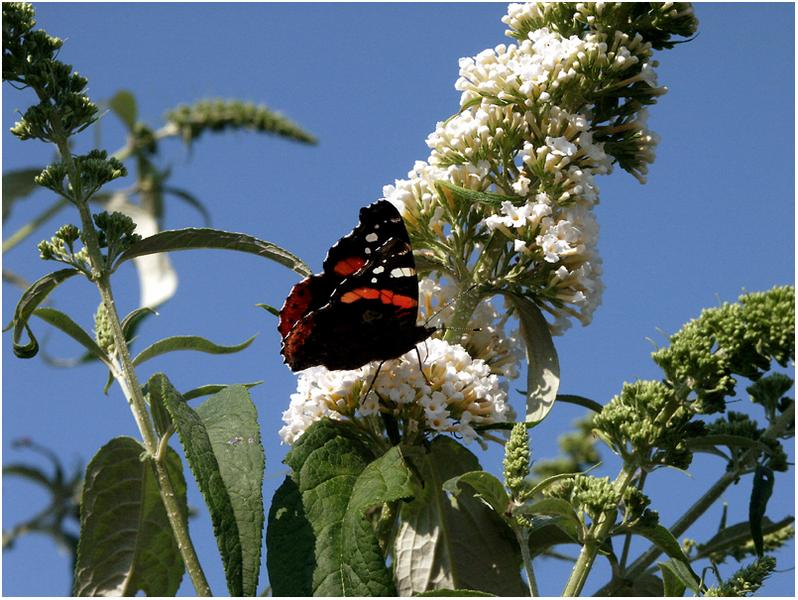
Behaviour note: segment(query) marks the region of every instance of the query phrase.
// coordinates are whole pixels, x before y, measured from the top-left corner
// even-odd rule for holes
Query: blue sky
[[[162,143],[163,162],[172,166],[172,185],[190,190],[211,210],[214,227],[245,232],[288,248],[318,270],[329,245],[354,226],[359,207],[381,197],[382,186],[404,176],[415,161],[428,156],[424,140],[435,124],[457,110],[457,59],[503,42],[505,4],[36,4],[39,24],[67,41],[59,56],[89,78],[91,98],[103,101],[124,87],[137,95],[140,118],[157,127],[172,106],[208,97],[237,98],[266,104],[285,113],[319,138],[316,148],[247,133],[204,136],[189,153],[177,140]],[[671,89],[652,110],[649,125],[662,137],[646,186],[620,170],[598,180],[602,199],[598,210],[606,292],[591,326],[574,328],[555,340],[561,363],[561,392],[585,395],[604,403],[627,381],[662,376],[649,357],[654,339],[658,344],[704,308],[735,299],[742,293],[794,282],[794,7],[790,4],[699,4],[699,37],[660,55],[659,81]],[[163,370],[181,390],[212,382],[266,381],[251,393],[258,408],[267,458],[264,492],[267,503],[286,473],[277,432],[296,379],[280,360],[275,320],[254,304],[280,305],[297,276],[278,266],[245,254],[203,251],[172,256],[180,281],[178,292],[140,331],[141,345],[169,335],[196,334],[230,345],[260,332],[254,344],[242,354],[222,357],[177,352],[142,366],[141,379]],[[37,459],[10,446],[12,439],[25,435],[55,450],[70,465],[86,462],[111,437],[138,433],[120,392],[101,395],[105,375],[98,365],[63,370],[13,357],[8,333],[3,342],[3,462]],[[59,595],[69,592],[69,562],[44,538],[30,535],[3,556],[4,595]],[[692,478],[674,471],[656,473],[646,486],[665,524],[669,524],[723,471],[717,459],[702,456],[695,460]],[[18,110],[28,107],[30,94],[3,87],[3,170],[43,165],[52,159],[52,150],[37,142],[19,142],[7,132]],[[201,512],[191,523],[193,538],[215,594],[225,593],[222,569],[200,495],[193,486],[188,501]],[[4,257],[4,266],[32,281],[52,268],[38,259],[35,244],[75,215],[65,213]],[[3,482],[3,527],[33,514],[47,499],[36,487],[12,479]],[[90,329],[98,297],[85,281],[70,281],[59,290],[53,304]],[[533,434],[533,458],[555,455],[557,438],[582,411],[560,404]],[[794,545],[779,554],[779,570],[761,591],[770,595],[793,595]],[[794,513],[794,471],[778,475],[768,514],[774,518]],[[20,202],[3,232],[9,235],[52,201],[43,190]],[[135,308],[139,292],[132,267],[120,270],[114,285],[122,313]],[[746,519],[750,476],[726,492],[730,524]],[[539,561],[542,593],[558,594],[567,574],[563,563]],[[109,114],[100,123],[101,146],[113,152],[123,144],[123,127]],[[201,226],[200,217],[183,203],[167,205],[167,227]],[[71,357],[81,353],[74,343],[55,334],[41,337],[52,356]],[[717,505],[687,535],[701,540],[715,531],[721,510]],[[3,283],[3,322],[10,320],[19,291]],[[474,447],[485,467],[496,471],[501,455]],[[602,564],[585,588],[594,591],[607,573]],[[75,148],[81,152],[95,142],[87,132]],[[735,410],[748,410],[745,392]],[[180,593],[194,593],[185,580]]]

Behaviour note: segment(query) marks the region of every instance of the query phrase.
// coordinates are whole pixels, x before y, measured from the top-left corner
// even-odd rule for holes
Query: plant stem
[[[599,549],[613,526],[615,511],[603,514],[591,526],[568,581],[563,591],[562,596],[576,596],[580,594],[585,584]],[[614,483],[614,487],[621,497],[637,470],[635,465],[625,464]]]
[[[54,123],[54,137],[66,169],[80,215],[82,227],[82,238],[87,249],[92,270],[92,277],[98,289],[110,323],[121,368],[122,377],[116,378],[126,397],[142,437],[149,458],[153,460],[158,477],[160,494],[180,552],[198,595],[210,597],[211,591],[203,572],[188,532],[186,516],[181,509],[164,464],[159,460],[155,460],[159,445],[135,371],[116,308],[110,283],[110,273],[101,252],[97,235],[88,205],[88,199],[82,196],[79,174],[60,123]]]
[[[527,577],[530,596],[535,597],[539,596],[539,592],[536,579],[533,568],[532,559],[529,548],[529,531],[526,527],[516,526],[513,529],[520,547],[523,562]]]

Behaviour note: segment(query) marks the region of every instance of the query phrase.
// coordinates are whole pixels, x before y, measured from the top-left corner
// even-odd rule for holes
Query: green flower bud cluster
[[[567,500],[580,514],[587,514],[594,523],[603,513],[617,510],[620,504],[621,498],[616,489],[610,481],[609,477],[600,478],[581,474],[558,481],[543,491],[544,495]]]
[[[89,268],[88,252],[84,246],[79,251],[75,252],[75,243],[80,237],[80,231],[75,225],[67,224],[58,229],[50,240],[42,240],[38,245],[40,256],[43,260],[53,260],[67,264],[86,272]]]
[[[527,15],[523,20],[513,23],[513,30],[507,34],[519,40],[525,39],[530,32],[546,27],[565,36],[577,35],[589,31],[620,30],[639,34],[657,50],[673,47],[672,36],[688,37],[695,34],[698,24],[690,3],[610,3],[600,2],[570,3],[560,2],[558,3],[538,3],[538,15]]]
[[[127,172],[123,164],[115,158],[107,158],[107,152],[93,149],[89,154],[81,156],[75,156],[74,160],[81,187],[81,197],[85,199],[89,198],[103,185],[114,179],[126,176]],[[75,195],[71,185],[67,179],[68,174],[66,165],[61,161],[47,166],[35,179],[36,183],[51,190],[75,203]]]
[[[92,216],[98,231],[98,239],[100,247],[108,247],[107,264],[112,264],[115,258],[134,244],[142,239],[140,235],[134,233],[136,225],[130,217],[118,212],[109,213],[103,212]]]
[[[614,397],[594,419],[595,433],[617,453],[628,460],[634,460],[645,466],[664,464],[686,468],[692,460],[692,454],[685,444],[685,439],[699,435],[703,432],[703,422],[691,420],[693,412],[679,400],[671,389],[661,382],[644,380],[631,383],[625,383],[620,394]]]
[[[795,356],[795,295],[793,286],[781,286],[768,291],[748,294],[740,297],[739,303],[704,310],[699,318],[691,321],[670,338],[670,346],[653,353],[653,359],[665,372],[668,381],[675,387],[683,387],[695,394],[698,411],[709,414],[724,411],[726,397],[734,393],[736,383],[735,374],[756,380],[769,370],[772,359],[784,366]]]
[[[505,455],[503,463],[505,485],[510,491],[513,497],[521,497],[526,487],[525,480],[529,473],[529,446],[528,433],[525,423],[521,422],[514,425],[505,448]]]
[[[624,490],[623,501],[624,509],[623,524],[630,527],[640,525],[648,527],[655,526],[659,521],[659,516],[657,511],[649,509],[650,499],[639,489],[633,486],[629,486]]]
[[[104,304],[100,303],[95,315],[95,338],[98,346],[110,356],[114,355],[116,350],[111,324],[107,310]]]
[[[21,119],[11,128],[11,132],[22,140],[35,139],[54,141],[54,135],[71,135],[83,130],[97,119],[98,109],[85,94],[87,79],[72,71],[72,67],[55,59],[56,51],[63,45],[60,39],[47,35],[43,30],[32,31],[35,24],[33,8],[29,5],[22,3],[3,4],[3,79],[33,88],[41,102],[27,109]]]
[[[732,435],[762,442],[770,448],[765,465],[774,470],[783,472],[788,470],[788,458],[781,443],[775,439],[763,437],[765,430],[761,428],[746,414],[731,411],[726,415],[707,425],[707,433],[711,435]],[[747,453],[748,448],[732,447],[733,457],[737,459]],[[752,457],[752,465],[757,457]]]
[[[233,100],[203,100],[190,105],[181,105],[166,114],[166,120],[177,128],[188,145],[207,131],[222,131],[226,129],[245,129],[274,134],[301,142],[315,144],[317,140],[287,118],[265,106]]]
[[[728,579],[722,582],[717,586],[711,588],[706,592],[705,596],[724,597],[742,597],[752,595],[760,588],[764,581],[775,569],[776,565],[776,560],[772,557],[766,556],[753,563],[737,571]]]
[[[777,416],[777,412],[782,414],[793,400],[785,395],[794,385],[794,381],[789,376],[776,372],[765,376],[746,388],[746,390],[750,395],[751,401],[759,404],[764,407],[768,421],[772,421]]]

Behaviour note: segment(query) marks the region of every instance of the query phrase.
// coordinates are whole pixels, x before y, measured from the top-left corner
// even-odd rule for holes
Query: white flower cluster
[[[524,347],[517,331],[506,331],[505,327],[509,314],[505,311],[503,315],[497,311],[491,300],[486,298],[479,303],[471,317],[466,331],[461,332],[459,343],[465,348],[472,357],[483,360],[494,373],[512,380],[519,376],[519,364],[524,358]],[[419,280],[419,321],[440,328],[449,321],[454,309],[453,301],[457,292],[457,287],[450,283],[443,284],[428,278]]]
[[[611,160],[601,143],[595,142],[589,98],[599,72],[604,81],[623,86],[639,80],[657,86],[651,47],[638,35],[632,38],[621,32],[598,32],[566,36],[544,27],[530,31],[518,44],[503,44],[460,61],[460,74],[455,86],[461,93],[461,112],[438,125],[426,140],[431,152],[426,161],[418,161],[405,179],[384,187],[383,194],[403,212],[411,232],[425,230],[444,237],[457,226],[447,214],[433,184],[438,179],[477,191],[492,191],[515,197],[494,207],[473,207],[482,217],[477,235],[500,231],[518,258],[513,280],[525,286],[554,318],[553,333],[561,333],[575,318],[587,325],[602,298],[601,260],[597,252],[598,228],[592,209],[599,199],[594,177],[611,171]],[[640,110],[636,118],[622,126],[642,165],[652,161],[656,137],[646,129],[646,110]],[[503,21],[512,27],[546,16],[545,4],[511,4]]]
[[[383,364],[372,388],[363,399],[376,369],[375,362],[353,371],[329,371],[323,367],[313,367],[300,373],[296,393],[292,394],[289,408],[283,414],[284,427],[279,432],[284,443],[293,444],[312,423],[324,417],[340,420],[347,419],[366,425],[366,421],[382,412],[391,414],[401,425],[405,435],[427,431],[455,433],[468,443],[478,436],[474,426],[512,420],[515,416],[506,401],[506,393],[485,361],[472,358],[462,346],[449,344],[440,339],[429,339],[418,346],[423,368],[421,373],[416,350]]]

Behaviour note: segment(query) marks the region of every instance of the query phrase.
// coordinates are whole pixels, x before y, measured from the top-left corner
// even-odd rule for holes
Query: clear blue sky
[[[172,184],[192,191],[211,209],[214,227],[245,232],[287,247],[317,270],[329,245],[353,227],[359,207],[381,197],[382,186],[404,176],[415,160],[426,158],[425,136],[457,108],[457,59],[503,42],[505,4],[322,5],[318,4],[55,4],[36,4],[39,24],[67,41],[59,56],[89,78],[91,98],[100,101],[124,87],[136,93],[141,119],[158,127],[167,108],[206,97],[238,98],[265,103],[291,117],[321,139],[317,148],[245,133],[203,137],[189,154],[177,140],[162,144],[163,160],[173,168]],[[671,90],[651,112],[650,125],[662,138],[647,186],[619,170],[598,180],[602,202],[598,209],[607,292],[591,326],[573,328],[556,341],[562,369],[561,390],[606,402],[626,381],[662,376],[649,357],[652,337],[659,342],[706,307],[737,298],[740,293],[794,282],[794,7],[790,4],[701,4],[695,8],[701,23],[698,39],[660,54],[659,81]],[[296,379],[280,361],[276,322],[255,303],[280,304],[297,277],[281,267],[245,254],[205,251],[172,256],[181,281],[178,293],[140,331],[141,344],[169,335],[194,334],[234,344],[259,331],[257,341],[243,354],[220,357],[186,353],[172,354],[142,366],[142,379],[162,369],[181,390],[212,382],[266,381],[254,390],[267,456],[264,492],[267,504],[286,472],[277,432]],[[138,435],[120,391],[101,395],[105,374],[98,364],[69,370],[14,358],[9,333],[3,338],[3,462],[37,459],[9,446],[14,437],[27,436],[58,451],[68,464],[86,463],[100,446],[115,435]],[[4,595],[59,595],[68,593],[69,565],[48,540],[32,535],[3,555]],[[665,524],[670,524],[724,469],[716,458],[697,457],[691,478],[674,471],[655,473],[647,488]],[[52,150],[37,142],[19,142],[7,133],[17,110],[28,107],[29,95],[3,87],[3,170],[41,165],[51,160]],[[225,594],[222,569],[202,501],[192,481],[189,502],[201,511],[190,525],[214,593]],[[46,498],[36,487],[15,480],[3,482],[3,524],[5,528],[38,510]],[[54,303],[90,330],[98,297],[86,281],[69,281],[55,296]],[[68,219],[65,215],[4,257],[4,265],[31,281],[54,267],[38,260],[34,245]],[[534,458],[555,454],[557,437],[582,411],[560,404],[533,434]],[[793,595],[794,545],[779,554],[779,572],[761,589],[764,595]],[[794,471],[778,475],[768,514],[774,518],[794,513]],[[38,192],[19,205],[3,233],[11,233],[51,202],[46,192]],[[132,266],[122,270],[114,286],[122,312],[134,309],[139,294]],[[746,519],[750,476],[727,492],[730,524]],[[566,578],[564,563],[540,562],[542,593],[557,594]],[[167,206],[167,227],[200,226],[198,214],[177,202]],[[123,144],[122,128],[110,114],[101,121],[101,146],[113,152]],[[80,354],[77,345],[55,334],[46,339],[46,351],[62,358]],[[719,506],[687,534],[702,540],[715,531],[720,513]],[[3,283],[3,323],[9,320],[20,291]],[[484,455],[474,446],[485,466],[496,471],[500,456],[495,450]],[[603,565],[585,588],[594,591],[606,572]],[[87,132],[76,149],[83,150],[94,142]],[[748,410],[744,393],[734,410]],[[185,579],[180,593],[194,593]]]

